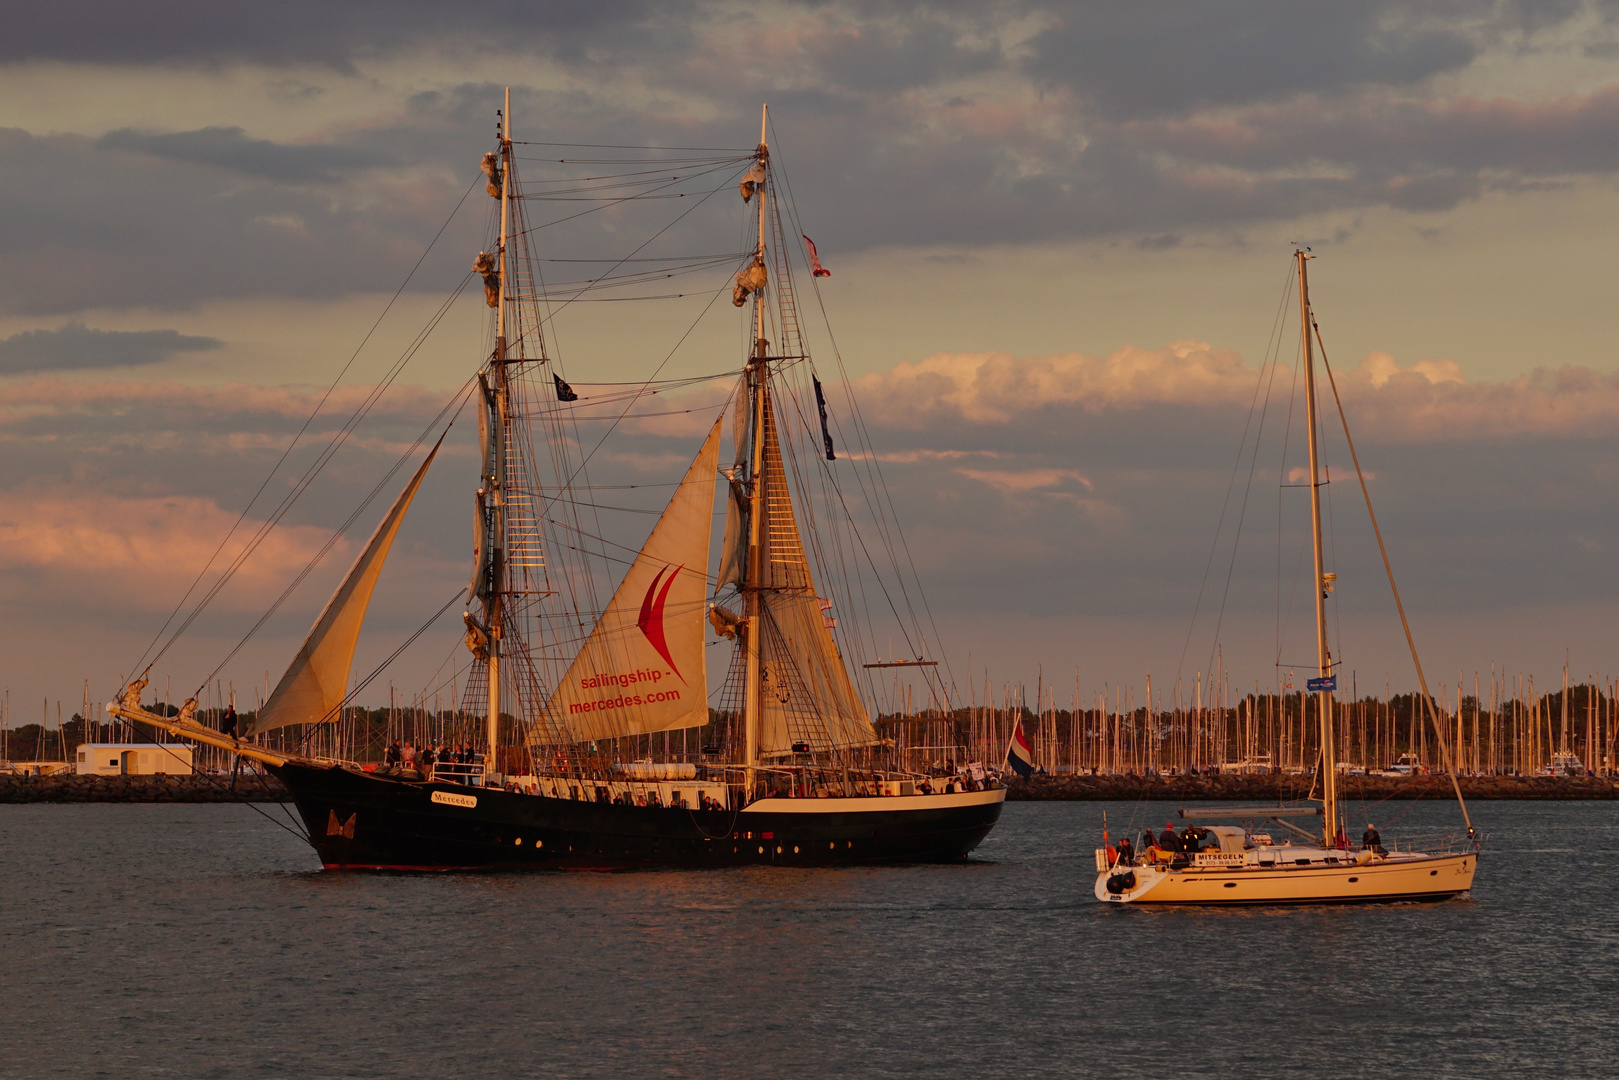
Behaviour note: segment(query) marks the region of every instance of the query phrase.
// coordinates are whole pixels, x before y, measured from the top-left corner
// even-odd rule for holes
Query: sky
[[[1619,7],[1602,3],[1214,3],[1188,8],[1082,3],[288,3],[250,6],[72,0],[11,14],[0,53],[0,660],[14,725],[111,694],[241,519],[255,525],[293,478],[403,355],[410,359],[317,482],[154,672],[178,700],[210,672],[247,693],[278,677],[356,546],[346,533],[271,621],[219,665],[477,365],[488,345],[487,313],[468,292],[415,344],[487,240],[490,210],[477,173],[507,86],[526,176],[561,176],[580,145],[751,149],[768,101],[773,155],[827,267],[809,332],[821,377],[853,386],[957,689],[965,699],[1043,680],[1064,706],[1121,685],[1189,686],[1217,664],[1238,688],[1269,687],[1312,662],[1305,563],[1296,323],[1285,324],[1294,243],[1309,246],[1312,299],[1424,664],[1435,684],[1488,679],[1491,665],[1551,683],[1614,673],[1619,376],[1610,319],[1619,198]],[[552,354],[577,385],[734,371],[747,338],[731,308],[697,317],[734,270],[720,265],[681,300],[573,306],[550,326]],[[474,454],[462,424],[426,485],[384,579],[355,666],[368,672],[466,579]],[[1355,687],[1409,689],[1415,678],[1339,428],[1326,426],[1333,641]],[[601,476],[648,485],[678,478],[723,390],[700,386],[679,397],[689,416],[631,428],[627,449],[603,457]],[[649,203],[535,234],[545,258],[622,257],[682,210]],[[749,212],[730,189],[670,225],[669,250],[740,252]],[[438,685],[460,644],[453,618],[408,651],[368,693],[372,702]],[[615,523],[632,542],[646,514]]]

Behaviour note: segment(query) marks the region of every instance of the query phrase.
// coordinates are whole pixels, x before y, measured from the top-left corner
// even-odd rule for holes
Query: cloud
[[[267,179],[297,183],[335,181],[341,173],[361,165],[382,164],[374,155],[360,155],[352,144],[287,144],[247,137],[241,127],[209,127],[191,131],[167,133],[119,129],[102,136],[95,145],[102,149],[139,153],[175,161],[226,169]]]
[[[83,494],[27,490],[0,492],[0,567],[10,599],[81,603],[101,613],[169,611],[212,555],[237,518],[211,500],[194,496],[126,497],[103,493],[92,499]],[[306,526],[286,526],[273,531],[221,596],[219,611],[248,612],[264,608],[327,540],[328,530]],[[251,521],[222,554],[223,566],[236,556],[258,524]],[[352,555],[352,545],[343,540],[330,557],[336,563]]]
[[[1128,345],[1102,358],[1076,353],[1023,357],[1002,353],[941,353],[862,378],[855,387],[866,407],[879,409],[892,429],[930,429],[936,424],[961,422],[995,429],[1048,409],[1074,410],[1080,415],[1170,409],[1212,416],[1215,410],[1244,409],[1260,395],[1285,393],[1288,373],[1265,379],[1236,352],[1195,341],[1179,341],[1155,350]],[[1336,376],[1354,431],[1392,442],[1473,441],[1549,437],[1602,437],[1619,423],[1619,374],[1605,374],[1575,365],[1536,369],[1524,376],[1505,380],[1466,382],[1458,364],[1448,358],[1418,359],[1404,366],[1388,352],[1374,351]],[[885,461],[917,452],[888,449]],[[1330,403],[1330,390],[1322,380],[1323,403]]]
[[[58,329],[25,331],[0,340],[0,375],[146,365],[170,359],[181,353],[214,350],[225,344],[213,337],[185,335],[171,329],[136,331],[111,331],[91,329],[76,320]]]
[[[885,414],[906,423],[919,423],[931,416],[953,416],[974,423],[1004,423],[1037,407],[1074,404],[1088,413],[1110,408],[1138,408],[1151,404],[1231,404],[1251,396],[1256,374],[1248,369],[1238,353],[1194,341],[1180,341],[1158,350],[1126,346],[1102,358],[1076,353],[1021,358],[1004,353],[936,354],[916,362],[905,362],[860,380],[856,389],[863,401],[877,401]]]
[[[1046,83],[1066,86],[1112,117],[1179,113],[1199,107],[1244,104],[1365,84],[1408,85],[1466,66],[1480,50],[1464,21],[1491,13],[1495,4],[1454,4],[1439,18],[1419,5],[1376,3],[1353,5],[1283,0],[1259,0],[1249,3],[1200,6],[1176,11],[1172,17],[1151,7],[1097,3],[1064,6],[1058,19],[1029,42],[1025,69]]]
[[[168,3],[149,19],[81,0],[64,15],[26,16],[0,46],[3,59],[158,65],[196,94],[219,65],[266,65],[271,116],[300,116],[298,139],[228,123],[170,130],[152,122],[95,135],[0,131],[0,214],[13,225],[0,240],[0,303],[13,312],[77,312],[91,294],[102,304],[179,306],[229,296],[321,296],[394,288],[475,175],[501,89],[482,58],[524,56],[513,108],[545,124],[519,134],[588,144],[751,146],[759,99],[772,102],[778,151],[822,247],[845,254],[897,244],[934,249],[1104,238],[1150,252],[1238,239],[1232,231],[1324,213],[1385,206],[1432,214],[1487,195],[1619,173],[1619,84],[1557,95],[1462,93],[1446,80],[1556,50],[1584,9],[1459,1],[1439,16],[1423,5],[1231,4],[1165,18],[1153,8],[1096,4],[767,4],[457,6],[295,4],[272,13]],[[630,250],[624,237],[669,225],[666,203],[625,204],[544,236],[551,258]],[[428,291],[452,287],[484,233],[479,213],[457,223],[413,284]],[[717,201],[670,230],[669,250],[708,251],[735,230],[737,207]],[[332,66],[319,107],[287,103],[285,66]],[[536,180],[557,166],[530,147],[523,169]],[[38,273],[73,252],[76,280]],[[311,127],[301,109],[326,109],[334,119]],[[564,210],[533,200],[536,219]]]
[[[486,44],[498,40],[538,50],[582,48],[592,37],[624,24],[638,25],[650,7],[677,16],[687,5],[652,5],[625,0],[586,4],[547,0],[513,4],[492,0],[473,0],[450,7],[428,0],[354,0],[341,4],[291,0],[269,7],[209,4],[198,0],[157,0],[136,10],[109,0],[63,0],[47,9],[18,8],[8,14],[8,32],[0,42],[0,62],[51,60],[131,64],[213,63],[247,61],[274,65],[320,63],[345,69],[357,58],[451,42]]]

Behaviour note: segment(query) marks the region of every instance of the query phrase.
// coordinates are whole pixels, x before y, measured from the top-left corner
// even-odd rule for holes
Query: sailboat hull
[[[1093,892],[1103,903],[1216,905],[1377,903],[1445,900],[1467,892],[1472,886],[1478,858],[1476,850],[1442,855],[1404,854],[1363,863],[1318,861],[1308,866],[1253,865],[1193,867],[1174,869],[1159,867],[1113,868],[1099,874]],[[1130,886],[1114,891],[1109,884],[1119,874],[1115,884]]]
[[[521,869],[622,869],[646,867],[819,866],[957,862],[966,858],[999,820],[1005,790],[939,795],[813,799],[764,798],[739,811],[614,805],[433,782],[410,782],[343,769],[291,762],[270,768],[288,788],[326,869],[425,870]]]

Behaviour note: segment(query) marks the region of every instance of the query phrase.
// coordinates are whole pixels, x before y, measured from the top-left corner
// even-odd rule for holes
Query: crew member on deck
[[[1175,832],[1172,822],[1166,822],[1163,832],[1159,835],[1157,845],[1162,850],[1173,853],[1181,850],[1179,841]]]
[[[1372,823],[1368,823],[1362,839],[1362,848],[1373,852],[1378,855],[1387,855],[1382,845],[1379,832]]]
[[[220,732],[227,737],[235,737],[238,723],[236,712],[233,705],[229,705],[222,716]]]
[[[1120,840],[1117,849],[1117,865],[1132,866],[1134,861],[1134,851],[1130,838],[1126,836]]]

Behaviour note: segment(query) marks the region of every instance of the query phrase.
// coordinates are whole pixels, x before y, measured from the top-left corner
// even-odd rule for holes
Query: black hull
[[[767,800],[740,811],[612,805],[432,782],[411,782],[352,771],[290,763],[270,769],[290,791],[326,869],[429,870],[516,869],[609,869],[767,865],[813,867],[962,861],[982,841],[1001,815],[1004,791],[897,798]]]

